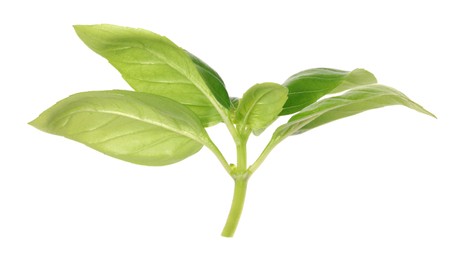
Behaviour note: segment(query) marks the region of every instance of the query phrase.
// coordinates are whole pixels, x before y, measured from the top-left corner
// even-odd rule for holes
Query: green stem
[[[240,219],[244,203],[246,193],[247,183],[249,177],[247,169],[247,156],[246,145],[248,138],[249,134],[238,131],[241,134],[236,142],[237,158],[237,166],[233,171],[231,175],[233,178],[235,183],[234,194],[231,207],[229,213],[228,218],[224,227],[222,234],[222,236],[227,237],[232,237],[234,234]]]
[[[240,142],[240,137],[238,133],[236,128],[230,119],[227,115],[227,112],[220,108],[216,108],[223,120],[227,128],[231,134],[234,141],[236,143]]]
[[[237,172],[240,174],[245,174],[247,167],[247,157],[246,144],[247,140],[241,140],[239,144],[238,142],[236,145],[237,153]]]
[[[240,219],[244,203],[246,192],[248,178],[236,178],[235,181],[234,195],[231,207],[226,224],[225,225],[222,232],[222,236],[227,237],[232,237],[234,234]]]
[[[215,155],[228,173],[231,174],[232,169],[231,168],[229,164],[226,159],[225,159],[223,155],[216,145],[211,141],[211,142],[207,144],[207,146]]]
[[[273,149],[279,142],[274,142],[271,140],[260,155],[256,160],[248,169],[248,170],[250,177],[264,161],[269,154]]]

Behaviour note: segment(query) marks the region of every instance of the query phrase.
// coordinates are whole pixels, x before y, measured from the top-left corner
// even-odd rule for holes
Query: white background
[[[270,259],[464,259],[464,213],[463,120],[464,72],[463,10],[458,1],[249,1],[245,4],[237,1],[47,1],[3,1],[0,5],[0,85],[1,89],[0,166],[0,259]],[[231,203],[233,183],[207,149],[180,163],[165,167],[145,167],[114,160],[73,141],[41,132],[26,124],[58,100],[76,92],[109,89],[130,89],[118,73],[103,59],[88,49],[73,32],[72,24],[106,23],[145,28],[167,36],[175,42],[203,59],[222,75],[231,96],[240,96],[251,84],[267,81],[282,82],[293,73],[313,67],[330,67],[348,70],[363,67],[373,72],[382,83],[399,89],[438,116],[436,120],[403,107],[392,107],[371,111],[326,125],[300,136],[292,137],[276,148],[250,181],[244,212],[235,237],[230,239],[219,236]],[[211,128],[211,134],[230,161],[234,160],[233,146],[224,127]],[[272,130],[250,142],[250,159],[254,158],[269,138]]]

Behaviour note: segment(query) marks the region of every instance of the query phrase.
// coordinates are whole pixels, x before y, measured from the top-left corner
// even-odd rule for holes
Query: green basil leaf
[[[230,104],[227,92],[219,76],[208,66],[176,45],[167,38],[146,30],[103,24],[101,25],[76,25],[75,30],[82,41],[91,49],[108,60],[121,74],[131,87],[137,91],[159,95],[167,97],[187,106],[197,115],[205,126],[213,125],[221,121],[219,110],[229,108]]]
[[[262,83],[255,85],[245,92],[240,102],[236,111],[236,117],[235,119],[238,125],[252,130],[257,136],[276,119],[281,111],[283,105],[287,99],[288,89],[276,83]]]
[[[82,143],[94,149],[116,158],[137,164],[157,166],[171,164],[182,160],[198,152],[204,144],[208,145],[210,140],[198,117],[186,107],[170,99],[152,94],[129,91],[114,91],[96,91],[79,93],[62,100],[44,112],[30,124],[43,131],[62,136]]]
[[[393,105],[402,105],[410,108],[422,113],[435,117],[433,114],[411,100],[404,94],[392,88],[378,84],[372,84],[352,89],[341,95],[322,100],[307,107],[300,112],[289,119],[289,122],[277,128],[272,138],[272,142],[277,143],[289,136],[299,134],[326,123],[363,112],[372,109]]]
[[[217,72],[210,67],[210,66],[194,55],[186,51],[189,56],[196,66],[197,69],[204,81],[210,89],[215,97],[224,107],[229,109],[231,105],[231,101],[225,87],[225,85],[222,79]]]
[[[286,115],[295,113],[315,102],[326,94],[340,92],[358,86],[376,83],[377,81],[373,74],[363,69],[356,69],[351,72],[333,69],[323,68],[316,68],[300,72],[290,77],[283,85],[289,89],[288,98],[280,115]]]

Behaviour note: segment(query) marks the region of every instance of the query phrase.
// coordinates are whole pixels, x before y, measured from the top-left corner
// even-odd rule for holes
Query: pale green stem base
[[[235,184],[233,200],[226,224],[225,225],[222,232],[222,236],[227,237],[233,237],[236,229],[239,222],[243,207],[246,194],[247,183],[248,179],[247,178],[243,179],[237,178],[239,179],[235,179]]]

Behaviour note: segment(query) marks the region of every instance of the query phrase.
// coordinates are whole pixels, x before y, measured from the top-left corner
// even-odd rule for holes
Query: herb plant
[[[211,150],[235,183],[232,205],[222,236],[233,237],[243,208],[248,180],[274,148],[289,136],[300,134],[329,122],[368,110],[391,105],[402,105],[431,116],[435,116],[395,89],[379,84],[373,74],[363,69],[350,71],[322,68],[311,69],[299,72],[289,78],[282,84],[267,82],[254,85],[244,93],[242,98],[230,98],[220,76],[209,66],[197,57],[176,45],[167,38],[146,30],[104,24],[100,25],[78,25],[74,27],[81,40],[91,49],[108,60],[135,91],[117,90],[83,92],[72,95],[60,101],[45,111],[29,124],[43,131],[72,139],[110,156],[136,164],[158,166],[176,163],[196,153],[204,146]],[[247,140],[251,134],[259,135],[280,116],[292,115],[287,122],[276,129],[269,142],[255,162],[248,164],[247,159]],[[236,164],[229,163],[204,129],[219,123],[225,123],[236,145]]]

